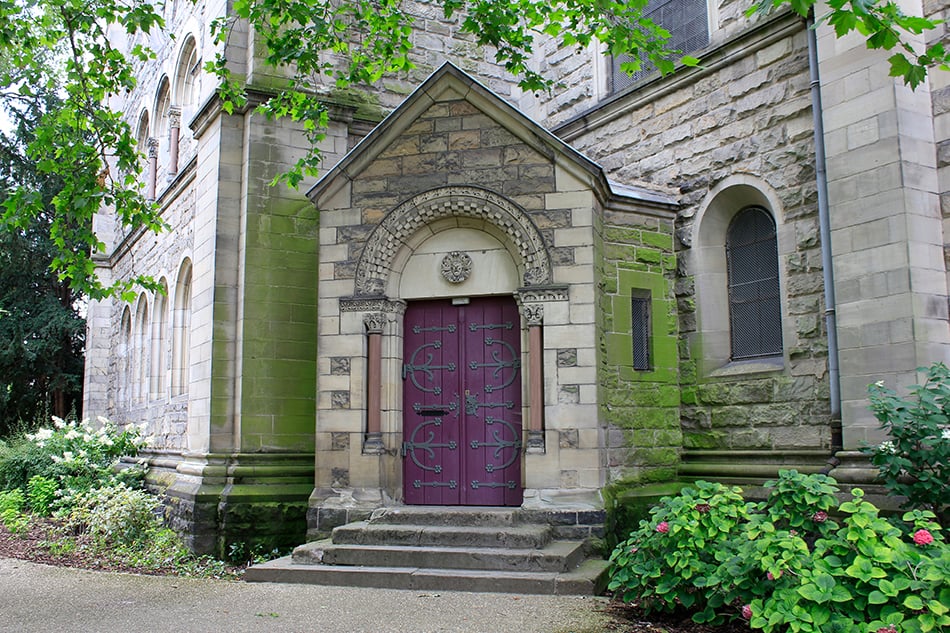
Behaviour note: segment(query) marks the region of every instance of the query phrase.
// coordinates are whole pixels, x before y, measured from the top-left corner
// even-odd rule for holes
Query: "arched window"
[[[162,80],[157,95],[155,109],[155,115],[154,136],[159,140],[159,151],[158,162],[159,166],[158,173],[164,173],[168,165],[170,144],[170,137],[169,115],[171,104],[171,99],[169,82],[167,77]]]
[[[173,319],[172,368],[172,381],[171,388],[172,396],[179,396],[188,393],[190,350],[191,291],[192,267],[190,261],[185,260],[181,267],[176,285]]]
[[[142,154],[142,163],[144,166],[147,162],[148,150],[147,143],[149,136],[149,115],[147,110],[143,109],[140,115],[136,133],[137,148],[138,152]]]
[[[182,47],[176,72],[174,100],[177,105],[181,106],[183,119],[186,120],[191,106],[195,104],[198,85],[198,76],[201,71],[195,37],[189,36]]]
[[[151,343],[150,400],[160,399],[165,395],[166,353],[167,348],[165,342],[168,336],[167,319],[167,284],[162,279],[163,292],[156,293],[153,309]]]
[[[643,18],[651,20],[669,32],[669,38],[665,44],[669,49],[679,51],[683,54],[693,53],[708,46],[709,42],[709,26],[708,9],[706,0],[648,0],[643,8]],[[641,56],[641,68],[632,74],[625,72],[620,66],[634,60],[632,56],[625,54],[611,57],[611,92],[617,92],[656,72],[656,67],[648,60]]]
[[[731,357],[733,361],[779,355],[782,351],[781,305],[776,228],[771,215],[764,208],[753,206],[741,210],[732,220],[727,231],[725,247],[727,262],[728,296],[730,319]]]
[[[116,350],[118,363],[117,382],[117,408],[124,411],[129,405],[131,398],[132,370],[131,357],[132,338],[130,309],[127,305],[123,311],[121,319],[119,344]]]
[[[143,294],[139,299],[135,314],[133,329],[133,348],[132,360],[133,364],[132,375],[132,398],[133,404],[140,404],[145,401],[148,387],[148,367],[149,331],[148,308],[146,299]]]

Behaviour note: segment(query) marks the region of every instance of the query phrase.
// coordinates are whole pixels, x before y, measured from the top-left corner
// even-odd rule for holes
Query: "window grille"
[[[641,371],[647,371],[651,369],[650,338],[650,298],[634,296],[631,300],[631,315],[633,358],[633,369]]]
[[[782,354],[781,310],[776,229],[772,217],[766,210],[759,207],[749,207],[739,212],[732,221],[727,231],[726,246],[731,339],[731,356],[734,361]]]
[[[648,18],[668,31],[671,35],[666,44],[668,49],[679,51],[683,54],[691,53],[706,47],[709,42],[709,35],[707,17],[707,5],[705,0],[650,0],[643,12],[643,17]],[[621,70],[620,65],[633,59],[629,54],[612,57],[612,91],[617,92],[639,81],[656,70],[655,66],[643,57],[640,70],[630,76]]]

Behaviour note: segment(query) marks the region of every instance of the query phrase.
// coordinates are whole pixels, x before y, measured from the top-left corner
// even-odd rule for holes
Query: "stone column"
[[[530,406],[528,422],[526,450],[530,453],[544,453],[543,415],[544,409],[543,376],[543,354],[542,327],[544,308],[542,304],[525,304],[522,309],[528,329],[528,390]]]
[[[368,344],[367,363],[366,428],[363,447],[363,453],[378,454],[384,452],[381,429],[382,345],[382,333],[387,320],[385,314],[380,312],[366,313],[363,318],[367,333]]]
[[[149,137],[146,143],[147,147],[148,167],[146,189],[146,196],[148,200],[155,200],[156,196],[157,165],[159,146],[159,140],[153,137]]]
[[[177,106],[171,106],[168,113],[170,130],[169,143],[169,152],[168,181],[172,180],[178,173],[178,165],[181,119],[181,108]]]

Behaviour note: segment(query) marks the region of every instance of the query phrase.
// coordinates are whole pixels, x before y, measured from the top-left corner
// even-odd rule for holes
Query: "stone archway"
[[[525,287],[550,284],[551,280],[551,262],[541,234],[526,212],[509,200],[493,192],[476,187],[453,186],[440,188],[419,194],[399,205],[387,214],[370,235],[357,264],[355,284],[355,296],[379,296],[385,293],[387,279],[392,272],[394,259],[399,251],[424,226],[448,217],[463,217],[483,220],[503,233],[516,253]]]

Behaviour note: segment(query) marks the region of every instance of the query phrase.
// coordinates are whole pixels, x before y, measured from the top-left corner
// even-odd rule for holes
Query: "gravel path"
[[[16,559],[0,559],[0,629],[8,633],[74,632],[89,633],[137,632],[158,633],[282,632],[321,633],[424,633],[428,632],[491,633],[597,633],[613,630],[601,598],[537,596],[454,592],[424,592],[223,581],[97,572],[43,565]]]

